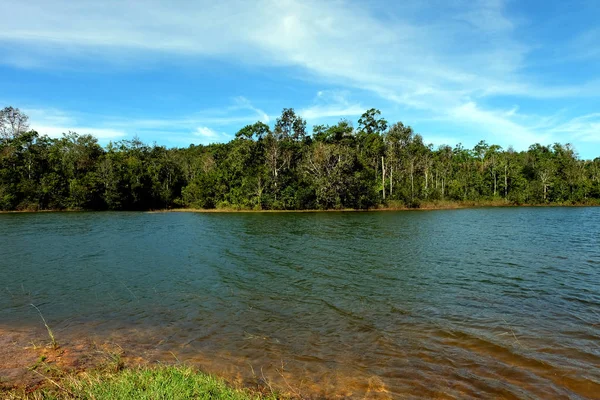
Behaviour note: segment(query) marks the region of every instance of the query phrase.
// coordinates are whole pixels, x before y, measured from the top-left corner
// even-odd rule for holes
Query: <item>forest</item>
[[[177,208],[272,210],[339,209],[366,209],[392,207],[418,208],[436,202],[491,202],[508,205],[573,204],[600,204],[600,157],[590,160],[581,160],[570,144],[533,144],[524,152],[480,141],[472,150],[461,145],[433,147],[424,143],[423,138],[401,122],[389,124],[376,109],[366,110],[355,126],[349,120],[341,120],[335,125],[316,125],[309,135],[305,120],[291,108],[284,109],[272,128],[261,121],[241,128],[230,142],[177,148],[145,144],[137,138],[112,142],[103,148],[92,135],[67,132],[60,138],[52,138],[29,129],[28,117],[17,108],[7,107],[0,111],[0,210],[153,210]]]

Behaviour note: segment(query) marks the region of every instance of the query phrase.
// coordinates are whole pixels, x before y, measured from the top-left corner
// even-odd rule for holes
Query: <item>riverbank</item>
[[[230,207],[203,209],[201,208],[179,208],[148,210],[136,210],[142,212],[158,213],[165,212],[219,213],[292,213],[365,212],[408,211],[420,211],[443,210],[466,209],[501,207],[600,207],[600,201],[578,202],[544,203],[520,204],[507,202],[503,200],[491,200],[489,201],[440,201],[422,202],[414,207],[406,206],[403,202],[393,201],[368,209],[353,209],[349,208],[335,209],[305,209],[283,210],[261,209],[254,209],[239,207]],[[0,214],[41,213],[66,212],[75,212],[94,211],[101,212],[105,210],[67,209],[60,209],[38,210],[30,209],[32,210],[10,210],[0,211]],[[137,211],[135,210],[122,210],[125,211]]]
[[[96,400],[141,399],[193,399],[202,398],[235,400],[266,399],[273,399],[284,398],[272,393],[268,395],[246,389],[237,389],[229,385],[220,379],[185,366],[158,366],[153,368],[147,367],[141,368],[125,369],[115,372],[100,371],[82,372],[75,374],[61,374],[55,371],[53,375],[59,374],[60,376],[49,377],[45,375],[45,384],[33,390],[29,390],[22,388],[15,388],[0,392],[3,398],[19,400],[50,399],[92,399]]]
[[[176,399],[203,398],[237,400],[290,398],[289,396],[276,392],[267,381],[250,383],[228,382],[221,378],[181,363],[174,357],[174,364],[156,363],[135,355],[116,344],[107,342],[100,344],[83,338],[75,342],[59,343],[55,346],[31,342],[24,347],[22,339],[29,334],[0,329],[0,398],[19,400],[56,399],[60,400],[67,399],[152,399],[171,398]]]
[[[148,212],[187,212],[210,213],[305,213],[328,212],[374,212],[397,211],[420,211],[443,210],[484,208],[495,207],[593,207],[600,206],[600,202],[576,203],[569,202],[565,203],[527,204],[521,204],[509,203],[502,200],[495,200],[491,201],[443,201],[423,202],[417,207],[408,207],[404,203],[392,201],[387,204],[372,208],[366,209],[319,209],[297,210],[263,210],[239,208],[230,207],[226,208],[203,209],[193,208],[179,208],[160,210],[153,210]]]
[[[86,399],[100,400],[159,399],[216,399],[239,400],[279,399],[284,397],[273,394],[266,394],[246,389],[237,389],[229,385],[220,379],[185,366],[158,366],[153,368],[147,367],[142,368],[124,369],[116,372],[100,371],[82,372],[75,374],[62,374],[55,372],[53,377],[45,376],[45,384],[33,390],[18,388],[4,391],[0,390],[0,394],[3,398],[18,400],[55,399],[57,400]]]
[[[352,396],[375,399],[387,399],[388,390],[378,377],[347,374],[338,369],[332,376],[291,367],[294,363],[284,356],[271,362],[259,361],[226,350],[185,352],[190,343],[183,342],[164,344],[172,334],[163,331],[129,329],[98,334],[91,325],[79,326],[76,331],[70,331],[60,324],[53,327],[58,345],[54,346],[47,330],[38,326],[8,326],[0,324],[0,399],[85,399],[142,398],[149,399],[170,398],[255,399],[346,398]],[[247,335],[239,339],[246,344],[270,339]],[[193,396],[183,395],[175,398],[172,393],[197,393]],[[122,392],[129,394],[123,397],[116,396]],[[153,386],[156,381],[163,381],[161,385]],[[181,382],[184,375],[186,382]]]

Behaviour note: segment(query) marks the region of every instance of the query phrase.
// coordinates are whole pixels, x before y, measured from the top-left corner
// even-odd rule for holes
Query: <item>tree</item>
[[[385,146],[382,135],[387,128],[388,124],[386,120],[378,117],[381,115],[380,110],[372,108],[363,113],[358,122],[358,143],[360,150],[360,155],[375,171],[376,181],[379,177],[380,164],[381,166],[382,175],[381,184],[382,197],[385,201],[385,182],[386,178],[385,173]]]
[[[498,188],[498,177],[497,170],[499,163],[499,155],[502,151],[502,147],[497,145],[490,145],[485,155],[490,173],[491,179],[493,183],[493,194],[494,198],[497,194]]]
[[[332,126],[326,125],[315,125],[313,128],[313,140],[329,143],[339,143],[343,141],[351,145],[354,139],[353,134],[354,130],[350,121],[342,119],[337,124]]]
[[[24,133],[29,129],[28,116],[23,113],[17,108],[9,106],[0,111],[0,138],[6,140],[15,138]]]
[[[281,187],[281,173],[285,172],[286,169],[290,167],[292,160],[292,153],[289,145],[278,139],[278,136],[271,134],[266,137],[263,142],[264,148],[264,154],[265,164],[270,173],[270,180],[272,188],[272,193],[276,201]]]
[[[261,140],[262,138],[270,133],[270,129],[268,125],[260,121],[259,121],[251,125],[247,125],[236,133],[235,137],[237,138]]]
[[[473,172],[473,167],[475,160],[471,151],[463,147],[461,142],[454,147],[452,157],[454,169],[453,192],[453,197],[456,199],[468,200],[470,190],[473,186],[471,184]]]
[[[284,108],[280,117],[276,120],[274,132],[278,140],[283,140],[290,139],[296,141],[301,141],[305,139],[306,135],[306,121],[296,114],[293,108]]]
[[[410,126],[405,126],[401,121],[392,125],[387,132],[385,139],[387,150],[387,155],[390,174],[390,196],[393,196],[394,178],[394,172],[396,172],[396,181],[401,178],[400,174],[405,171],[405,162],[408,158],[408,146],[412,143],[414,132]]]
[[[552,152],[548,146],[543,146],[537,143],[530,146],[528,153],[530,161],[530,169],[532,173],[532,178],[538,182],[542,192],[541,198],[544,203],[548,201],[548,193],[549,189],[553,184],[553,180],[555,172],[555,165]]]
[[[385,119],[379,117],[381,114],[380,110],[372,108],[363,113],[358,122],[358,126],[359,132],[366,134],[381,134],[387,129],[388,123]]]
[[[482,141],[469,150],[459,144],[454,148],[442,146],[435,150],[408,126],[400,122],[389,125],[376,109],[367,110],[359,120],[356,132],[350,121],[342,120],[333,125],[315,125],[312,136],[306,136],[306,122],[290,108],[284,109],[273,130],[261,121],[242,127],[230,142],[179,148],[146,145],[138,137],[101,146],[93,136],[70,132],[57,139],[27,129],[27,117],[17,109],[6,107],[2,112],[2,134],[0,140],[0,210],[81,209],[143,210],[186,206],[206,208],[221,207],[264,209],[368,208],[396,200],[414,208],[429,200],[481,201],[500,196],[512,204],[567,203],[600,204],[600,159],[582,160],[571,144],[533,145],[526,151],[504,150],[499,146]]]
[[[439,190],[441,199],[445,199],[446,191],[446,186],[451,174],[452,170],[452,163],[453,151],[451,147],[447,145],[441,145],[435,153],[435,171],[436,169],[435,187]]]

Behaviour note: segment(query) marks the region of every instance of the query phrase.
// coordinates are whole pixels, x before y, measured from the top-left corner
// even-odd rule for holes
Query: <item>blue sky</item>
[[[69,130],[96,135],[102,143],[139,136],[143,141],[171,146],[227,141],[244,125],[260,120],[272,125],[284,107],[292,107],[307,119],[309,125],[336,122],[343,117],[355,122],[367,108],[377,107],[390,122],[401,121],[413,127],[429,143],[454,145],[460,142],[468,148],[482,140],[521,150],[533,143],[571,142],[583,158],[600,157],[600,8],[597,1],[435,0],[408,1],[298,0],[146,1],[31,0],[0,3],[0,15],[4,16],[0,31],[0,105],[18,106],[29,115],[32,128],[54,137]]]

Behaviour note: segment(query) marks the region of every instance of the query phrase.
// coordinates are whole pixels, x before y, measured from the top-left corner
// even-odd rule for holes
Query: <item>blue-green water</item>
[[[313,395],[329,397],[437,397],[600,397],[600,208],[495,208],[417,212],[345,213],[249,213],[227,214],[175,213],[61,213],[0,215],[0,325],[4,330],[29,328],[43,337],[44,329],[31,303],[37,304],[58,337],[73,338],[87,335],[119,341],[145,356],[190,362],[231,377],[259,376]]]

